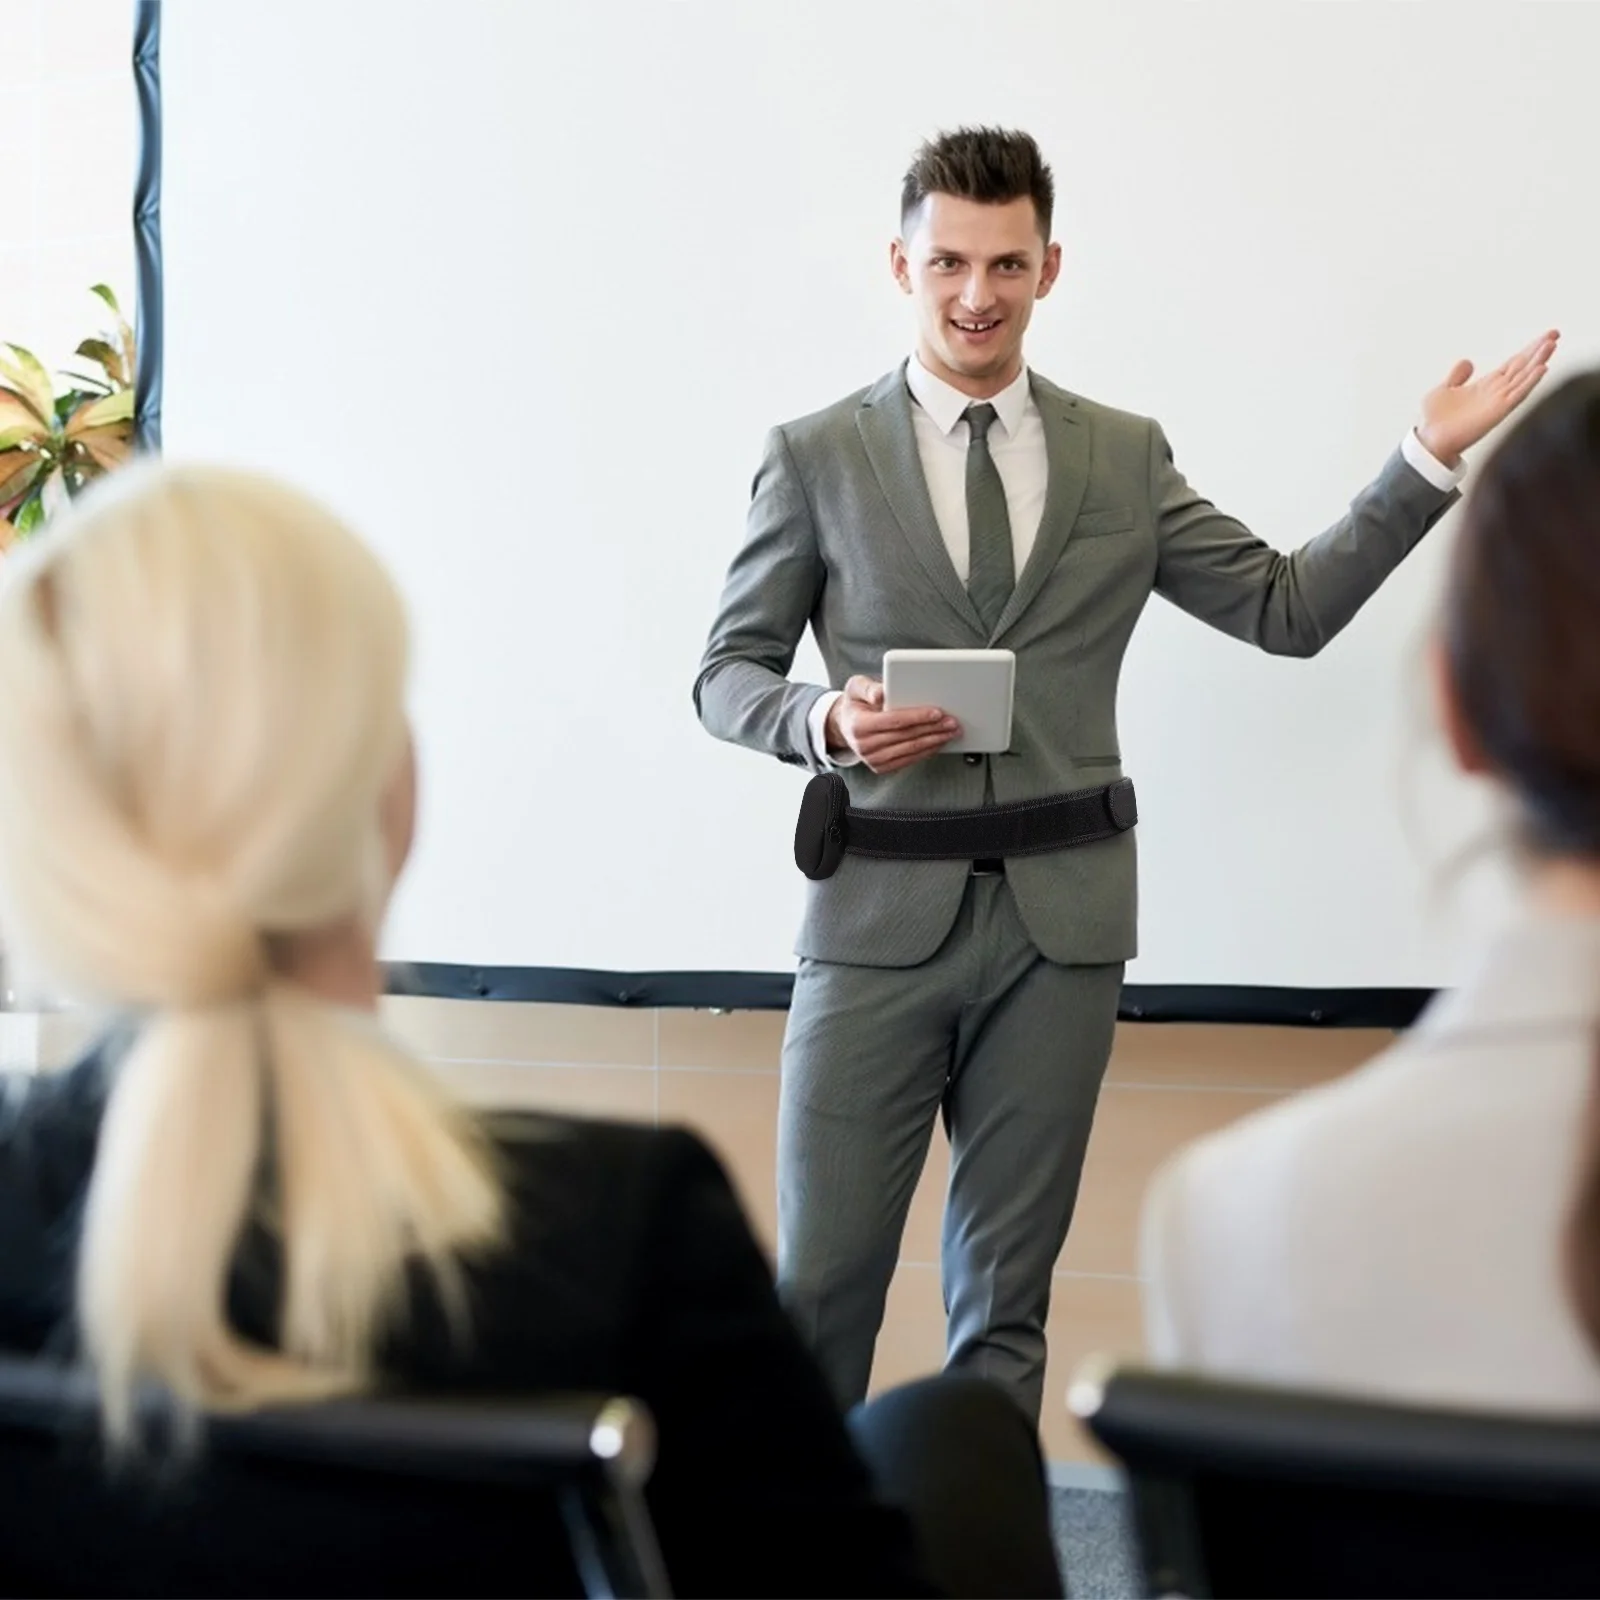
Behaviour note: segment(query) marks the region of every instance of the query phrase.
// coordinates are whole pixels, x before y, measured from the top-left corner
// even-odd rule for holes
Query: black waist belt
[[[803,874],[815,880],[831,877],[846,851],[869,857],[918,860],[999,858],[1044,852],[1104,840],[1131,829],[1138,820],[1133,783],[1125,778],[1110,785],[1060,795],[967,810],[935,812],[860,809],[850,806],[847,784],[837,772],[815,775],[804,792],[795,837],[795,860]]]

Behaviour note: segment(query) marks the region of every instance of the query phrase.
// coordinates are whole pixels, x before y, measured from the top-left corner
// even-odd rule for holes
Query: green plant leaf
[[[126,385],[128,378],[122,354],[104,339],[90,338],[81,342],[74,353],[79,356],[84,356],[100,365],[105,371],[107,377],[115,387]]]
[[[99,389],[88,389],[74,388],[59,396],[56,403],[57,418],[64,425],[70,422],[75,415],[89,404],[101,401],[120,391],[107,390],[103,386]]]
[[[0,383],[0,429],[8,429],[26,425],[35,429],[39,428],[40,420],[30,405],[7,387]]]
[[[9,361],[0,356],[0,377],[4,378],[9,389],[27,404],[40,421],[49,423],[53,417],[54,397],[54,386],[47,371],[31,352],[15,344],[8,343],[4,346],[11,351],[16,359]]]
[[[99,284],[92,286],[91,292],[99,296],[112,311],[117,319],[116,337],[119,345],[123,366],[123,382],[131,386],[136,372],[136,337],[133,330],[122,313],[116,297],[108,285]]]
[[[109,384],[101,377],[81,373],[68,369],[61,369],[60,375],[71,380],[80,393],[99,397],[115,392],[120,386]]]
[[[0,455],[0,503],[15,501],[35,487],[50,465],[46,460],[31,452],[7,452]]]
[[[12,518],[19,535],[25,537],[33,533],[43,521],[45,516],[41,486],[36,488],[23,503]]]
[[[23,412],[24,419],[20,425],[0,429],[0,452],[22,450],[53,459],[65,439],[64,433],[56,428],[43,426],[33,419],[31,412]],[[0,466],[6,462],[6,455],[0,453]]]
[[[20,434],[35,442],[42,442],[52,436],[56,430],[53,418],[48,421],[41,420],[30,405],[7,389],[0,388],[0,435],[9,436]]]
[[[77,437],[86,430],[120,422],[130,422],[133,418],[135,399],[133,391],[125,389],[94,400],[78,409],[67,424],[66,431],[69,437]]]

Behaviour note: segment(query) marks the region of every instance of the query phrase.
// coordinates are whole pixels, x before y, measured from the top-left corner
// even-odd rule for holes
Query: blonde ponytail
[[[354,919],[375,932],[388,887],[378,815],[404,749],[405,624],[397,594],[371,553],[319,506],[267,479],[220,470],[143,467],[99,484],[9,571],[0,603],[0,904],[7,940],[31,968],[82,996],[138,1015],[137,1039],[114,1071],[85,1208],[76,1282],[78,1322],[101,1389],[108,1435],[129,1438],[134,1385],[152,1378],[190,1410],[232,1410],[356,1390],[369,1381],[376,1346],[403,1308],[408,1266],[422,1266],[459,1319],[463,1260],[500,1239],[503,1195],[475,1123],[375,1025],[277,977],[269,953],[282,940]],[[276,1348],[249,1343],[228,1321],[228,1289],[241,1234],[271,1192],[284,1269]]]
[[[257,1010],[244,1001],[207,1010],[153,1015],[115,1072],[87,1197],[78,1260],[77,1307],[84,1347],[98,1375],[108,1433],[119,1443],[130,1435],[132,1386],[141,1377],[157,1378],[185,1407],[215,1408],[222,1396],[270,1395],[272,1359],[243,1345],[226,1323],[226,1288],[230,1264],[253,1197],[263,1124]]]
[[[272,989],[266,1008],[269,1071],[278,1138],[285,1267],[282,1340],[284,1349],[310,1366],[359,1373],[389,1314],[400,1308],[401,1272],[408,1259],[428,1266],[448,1315],[464,1318],[458,1256],[499,1237],[500,1196],[477,1125],[444,1098],[435,1080],[394,1047],[371,1020],[339,1012],[301,991],[284,986]]]
[[[258,999],[151,1018],[116,1072],[87,1201],[79,1256],[77,1305],[85,1348],[98,1373],[108,1434],[119,1442],[130,1435],[132,1387],[140,1377],[155,1379],[186,1408],[221,1412],[358,1390],[369,1381],[372,1349],[404,1306],[405,1266],[412,1260],[430,1269],[447,1310],[460,1314],[459,1253],[498,1237],[499,1198],[471,1124],[443,1100],[434,1083],[368,1024],[288,985],[272,985]],[[234,1252],[255,1205],[264,1156],[272,1158],[284,1268],[277,1350],[248,1344],[227,1323],[227,1294]],[[263,1150],[263,1129],[271,1122],[275,1149]]]

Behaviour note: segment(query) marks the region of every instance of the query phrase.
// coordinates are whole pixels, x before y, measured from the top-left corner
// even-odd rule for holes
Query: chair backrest
[[[662,1595],[670,1593],[641,1492],[655,1458],[652,1421],[638,1402],[608,1396],[375,1398],[273,1410],[207,1422],[192,1460],[158,1448],[141,1461],[108,1463],[99,1435],[95,1396],[84,1374],[27,1359],[0,1359],[0,1592],[44,1595],[539,1594]],[[162,1407],[154,1401],[146,1408],[148,1438],[164,1430]]]
[[[1092,1362],[1074,1379],[1070,1406],[1126,1469],[1146,1582],[1152,1594],[1239,1596],[1600,1596],[1600,1423],[1400,1406]]]

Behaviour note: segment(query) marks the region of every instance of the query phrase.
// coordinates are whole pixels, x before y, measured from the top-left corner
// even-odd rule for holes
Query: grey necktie
[[[988,446],[988,432],[997,415],[992,403],[969,405],[964,414],[971,431],[966,463],[966,495],[970,543],[967,588],[988,633],[992,636],[1015,584],[1012,538],[1004,487]]]

